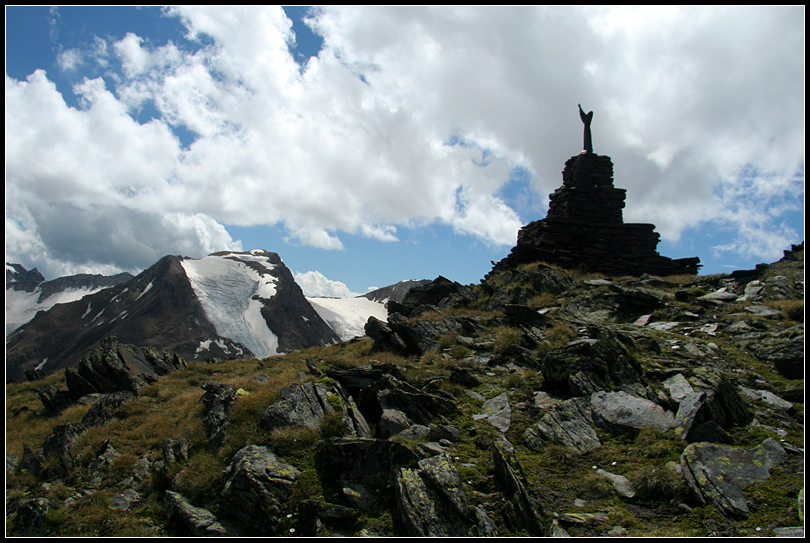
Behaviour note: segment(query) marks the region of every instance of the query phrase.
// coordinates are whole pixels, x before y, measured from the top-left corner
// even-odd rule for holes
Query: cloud
[[[594,150],[614,157],[616,186],[628,189],[625,221],[654,223],[664,239],[677,241],[684,231],[719,223],[736,237],[726,250],[746,251],[744,239],[762,239],[778,245],[793,233],[782,225],[783,214],[804,197],[804,47],[803,8],[725,8],[331,7],[314,10],[308,24],[325,39],[322,51],[301,69],[287,48],[294,40],[291,24],[279,7],[177,7],[164,12],[182,21],[195,48],[158,44],[131,32],[116,43],[97,37],[83,49],[63,51],[58,65],[75,73],[95,62],[96,73],[74,86],[82,107],[70,108],[43,70],[20,82],[6,77],[6,135],[7,201],[7,253],[12,259],[26,248],[37,249],[54,267],[105,266],[127,269],[148,266],[163,252],[199,257],[207,251],[238,248],[222,225],[284,225],[288,242],[341,251],[344,233],[394,243],[402,229],[439,223],[491,245],[510,246],[520,225],[541,216],[519,216],[528,210],[518,195],[531,191],[541,203],[560,184],[562,163],[578,151],[582,137],[575,103],[594,111]],[[134,120],[145,107],[156,111],[148,123]],[[765,242],[749,250],[768,253]],[[510,182],[524,187],[505,192]],[[784,242],[768,254],[778,256]]]
[[[311,297],[322,297],[343,298],[356,297],[361,294],[351,292],[347,285],[340,281],[330,280],[318,271],[310,271],[308,272],[295,272],[294,276],[296,282],[301,288],[305,295]]]

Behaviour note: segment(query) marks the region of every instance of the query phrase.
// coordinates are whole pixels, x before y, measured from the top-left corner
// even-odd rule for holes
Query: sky
[[[6,261],[37,269],[48,279],[78,273],[139,273],[167,254],[200,258],[216,251],[262,249],[278,253],[308,295],[349,296],[408,279],[432,279],[440,275],[464,284],[476,283],[514,246],[519,227],[546,216],[549,194],[561,185],[564,162],[582,150],[582,128],[577,105],[593,112],[593,151],[613,158],[615,187],[627,189],[624,222],[656,224],[660,254],[673,258],[699,256],[703,274],[725,273],[780,259],[784,250],[804,239],[805,60],[804,7],[351,7],[205,6],[201,7],[6,7],[5,193]]]

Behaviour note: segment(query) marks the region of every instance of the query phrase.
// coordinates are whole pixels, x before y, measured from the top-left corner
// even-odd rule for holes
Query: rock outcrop
[[[659,255],[656,250],[660,235],[654,231],[654,225],[623,223],[622,213],[626,190],[613,187],[613,166],[610,157],[584,152],[567,160],[563,172],[563,185],[550,195],[549,210],[545,218],[528,224],[519,231],[516,245],[508,256],[494,265],[493,273],[514,268],[519,264],[539,261],[592,272],[599,272],[611,275],[639,275],[643,273],[658,275],[697,274],[700,265],[698,258],[671,259]]]

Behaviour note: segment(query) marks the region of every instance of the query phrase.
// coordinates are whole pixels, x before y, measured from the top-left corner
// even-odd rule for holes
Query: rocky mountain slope
[[[32,319],[38,311],[46,311],[58,303],[65,303],[78,300],[85,296],[130,280],[133,276],[127,272],[110,276],[83,274],[68,276],[46,281],[36,268],[28,270],[18,264],[6,263],[6,336]]]
[[[6,338],[6,380],[22,380],[27,371],[36,370],[47,373],[62,368],[75,365],[107,336],[118,336],[123,342],[169,350],[189,359],[224,358],[264,356],[315,345],[327,345],[340,340],[306,300],[300,288],[277,254],[263,251],[237,253],[217,253],[198,260],[168,255],[134,278],[68,303],[61,303],[41,312]]]
[[[804,435],[804,244],[786,252],[782,261],[729,275],[668,277],[591,275],[534,262],[492,272],[478,285],[461,285],[443,278],[411,290],[400,303],[389,303],[387,321],[371,317],[365,327],[368,337],[261,359],[195,362],[108,339],[75,370],[54,373],[41,380],[7,386],[7,527],[10,535],[183,535],[576,536],[714,536],[803,535]]]

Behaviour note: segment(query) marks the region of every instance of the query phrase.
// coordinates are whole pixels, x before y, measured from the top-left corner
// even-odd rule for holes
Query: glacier
[[[269,328],[261,314],[263,304],[261,299],[268,299],[275,295],[277,279],[268,273],[261,273],[245,263],[250,262],[258,263],[269,271],[274,268],[267,257],[256,254],[229,253],[208,256],[197,260],[184,258],[181,262],[194,292],[201,304],[208,318],[220,336],[241,344],[257,357],[262,358],[278,353],[278,338]]]

